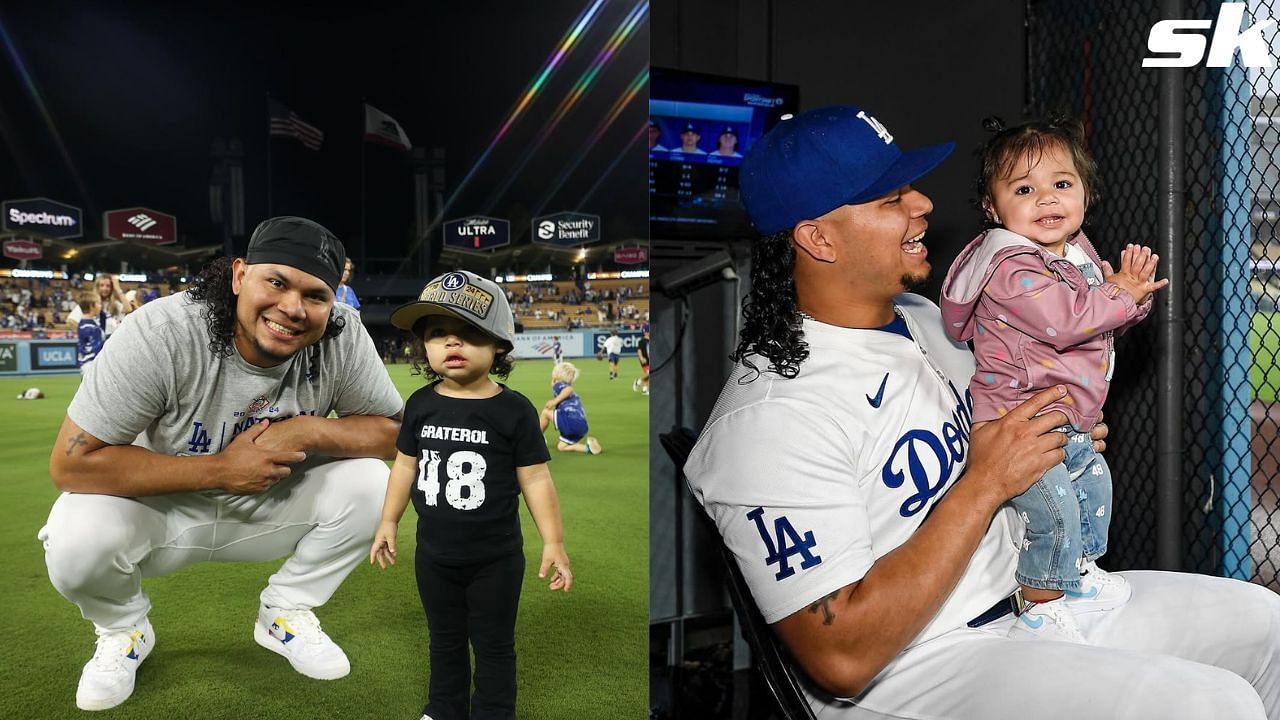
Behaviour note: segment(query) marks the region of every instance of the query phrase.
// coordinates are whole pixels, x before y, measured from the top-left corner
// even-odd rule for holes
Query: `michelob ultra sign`
[[[470,217],[446,221],[443,226],[445,247],[459,250],[475,252],[487,250],[510,245],[510,222],[507,220],[483,216],[472,216]]]

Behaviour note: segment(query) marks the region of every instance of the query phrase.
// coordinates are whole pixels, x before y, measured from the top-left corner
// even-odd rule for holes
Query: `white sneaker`
[[[1060,598],[1046,602],[1029,604],[1022,614],[1018,616],[1007,634],[1012,639],[1068,642],[1080,644],[1088,644],[1080,631],[1075,618],[1067,604]]]
[[[592,436],[588,436],[586,439],[587,446],[591,454],[596,455],[601,453],[601,446],[598,440]]]
[[[1079,590],[1065,592],[1065,599],[1074,612],[1088,612],[1110,610],[1125,604],[1132,596],[1132,588],[1125,578],[1119,575],[1106,572],[1091,561],[1084,565],[1085,572],[1082,576]]]
[[[640,390],[641,384],[641,379],[636,379],[633,383],[633,392]]]
[[[144,617],[142,624],[131,629],[99,635],[94,655],[84,667],[77,690],[76,703],[80,709],[88,711],[105,710],[121,704],[130,697],[134,689],[137,669],[154,647],[154,634],[150,621]]]
[[[254,629],[254,639],[260,645],[285,657],[296,671],[311,678],[323,680],[337,679],[346,676],[350,671],[350,663],[343,650],[324,633],[314,613],[308,610],[289,610],[262,606]]]

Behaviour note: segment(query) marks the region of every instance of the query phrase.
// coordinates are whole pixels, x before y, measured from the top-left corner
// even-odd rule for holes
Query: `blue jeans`
[[[1019,556],[1016,578],[1021,585],[1040,589],[1077,590],[1080,585],[1080,574],[1083,561],[1095,560],[1106,552],[1108,532],[1112,511],[1112,477],[1105,460],[1093,450],[1090,435],[1069,429],[1065,461],[1049,470],[1027,491],[1011,500],[1028,529]]]

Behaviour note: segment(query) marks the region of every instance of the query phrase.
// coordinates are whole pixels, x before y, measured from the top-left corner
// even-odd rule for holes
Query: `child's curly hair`
[[[414,324],[413,329],[409,334],[411,339],[410,344],[412,351],[411,357],[413,369],[412,373],[424,377],[427,382],[432,383],[442,378],[431,368],[425,350],[425,333],[428,317],[423,317]],[[495,355],[489,374],[505,381],[514,369],[514,359],[512,355],[513,348],[506,342],[494,339],[494,342],[501,351]]]
[[[975,189],[977,193],[977,209],[981,211],[988,226],[996,226],[990,217],[993,200],[992,189],[997,181],[1012,176],[1016,169],[1015,165],[1025,157],[1033,166],[1048,149],[1058,147],[1068,152],[1082,183],[1087,205],[1092,205],[1098,198],[1096,165],[1086,147],[1083,126],[1079,121],[1062,114],[1055,114],[1047,120],[1030,122],[1007,127],[1000,118],[993,116],[983,119],[983,128],[993,134],[980,151],[980,168]]]

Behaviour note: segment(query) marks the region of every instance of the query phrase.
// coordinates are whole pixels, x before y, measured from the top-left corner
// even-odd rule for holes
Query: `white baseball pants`
[[[1078,720],[1082,718],[1185,720],[1280,720],[1280,596],[1266,588],[1243,582],[1201,575],[1147,571],[1122,572],[1134,588],[1130,602],[1115,610],[1078,615],[1081,631],[1093,645],[1011,640],[1005,636],[1014,619],[1011,615],[979,628],[954,630],[900,655],[854,703],[814,700],[811,704],[821,720],[947,719],[952,720]]]
[[[324,604],[367,553],[380,516],[390,470],[382,460],[365,458],[332,461],[295,468],[292,476],[259,495],[233,496],[220,493],[187,493],[130,499],[106,495],[63,493],[54,504],[47,522],[37,535],[44,545],[47,569],[53,586],[95,624],[99,633],[124,629],[139,624],[151,609],[150,600],[142,588],[142,578],[163,575],[202,561],[266,561],[293,554],[268,581],[260,596],[262,604],[289,609],[310,609]]]

